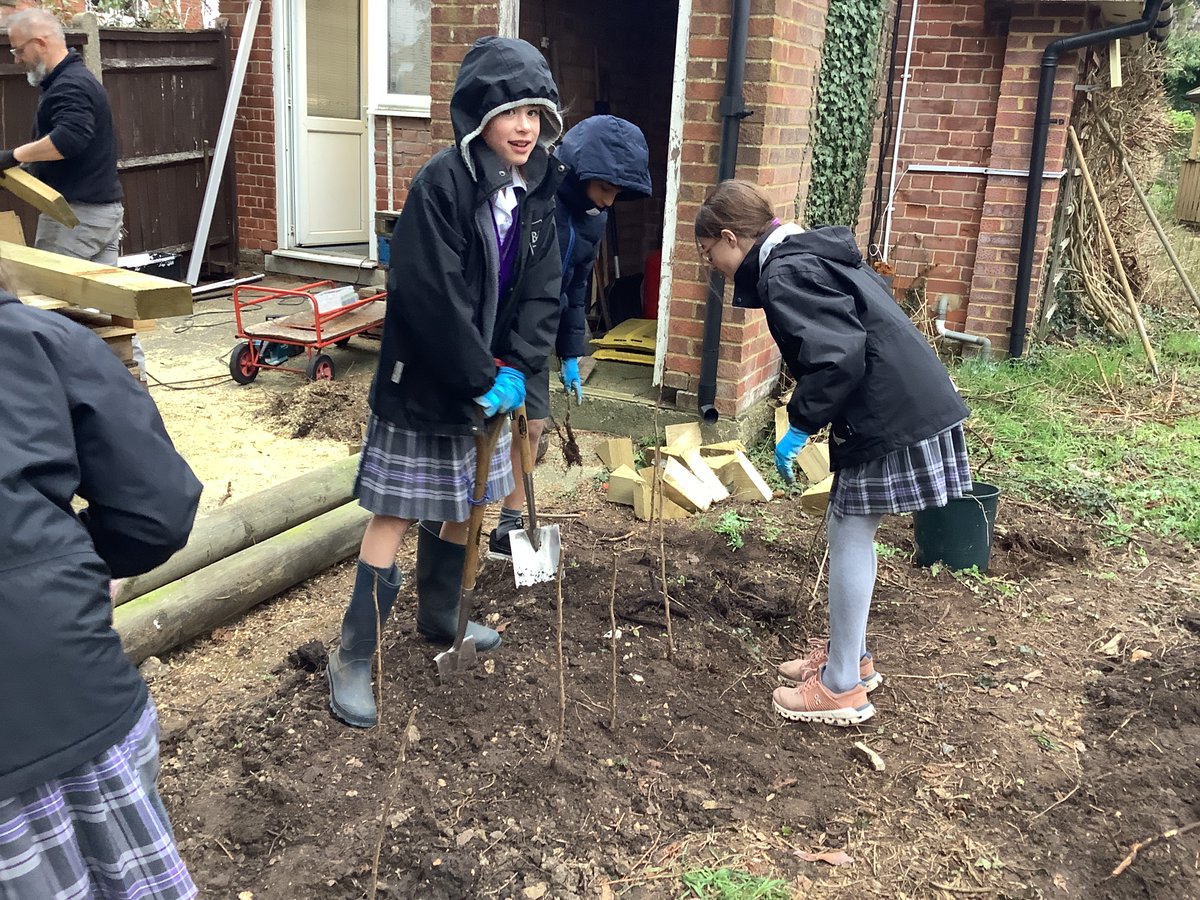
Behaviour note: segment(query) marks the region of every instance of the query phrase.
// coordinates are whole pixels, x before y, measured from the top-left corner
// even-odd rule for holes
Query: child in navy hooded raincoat
[[[560,378],[567,393],[582,403],[583,391],[578,359],[586,354],[588,337],[586,314],[589,280],[607,225],[607,210],[617,200],[650,197],[649,152],[644,135],[636,125],[612,115],[598,115],[583,120],[566,133],[556,155],[569,169],[557,192],[556,218],[562,264],[561,315],[554,350],[560,362]],[[508,533],[523,527],[522,510],[525,504],[524,484],[517,478],[513,492],[504,499],[498,527],[490,534],[489,549],[495,555],[510,556]],[[543,376],[527,383],[526,401],[530,442],[536,447],[549,414],[549,366]],[[515,447],[511,463],[515,470],[521,464]]]
[[[470,499],[475,473],[475,439],[488,419],[511,412],[524,402],[526,382],[543,374],[558,326],[561,270],[554,216],[555,193],[566,170],[548,151],[562,131],[557,89],[542,53],[525,41],[487,36],[470,47],[460,68],[450,106],[456,144],[436,154],[415,176],[392,238],[383,342],[370,396],[371,413],[354,492],[373,515],[362,542],[354,589],[342,625],[340,647],[329,656],[328,675],[333,713],[350,725],[369,728],[378,719],[370,675],[380,627],[386,621],[402,580],[394,558],[410,525],[419,519],[443,523],[439,529],[418,528],[416,629],[430,640],[451,643],[456,629]],[[501,498],[513,488],[507,429],[491,460],[487,497]],[[467,632],[479,651],[494,649],[501,642],[497,632],[472,621]]]

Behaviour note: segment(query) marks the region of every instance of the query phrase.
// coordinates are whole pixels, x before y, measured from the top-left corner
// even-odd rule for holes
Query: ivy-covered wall
[[[879,42],[886,0],[837,0],[829,5],[819,78],[812,155],[812,175],[805,210],[805,223],[809,227],[831,224],[855,226],[860,208],[878,103]]]

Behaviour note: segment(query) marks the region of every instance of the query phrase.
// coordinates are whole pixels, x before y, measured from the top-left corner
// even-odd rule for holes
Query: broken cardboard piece
[[[811,513],[820,515],[826,511],[832,489],[834,478],[832,474],[820,482],[810,487],[801,494],[800,505],[803,510]]]
[[[624,505],[633,506],[635,502],[635,494],[641,487],[646,485],[645,479],[629,466],[622,464],[612,471],[608,478],[607,501]]]
[[[714,502],[719,502],[729,498],[729,493],[725,486],[707,461],[701,455],[698,447],[690,449],[683,454],[683,460],[689,469],[704,485],[710,493]]]
[[[597,445],[596,452],[605,466],[611,470],[624,466],[633,469],[635,465],[632,442],[629,438],[614,438],[603,442]]]
[[[804,473],[810,483],[817,483],[823,481],[831,474],[829,463],[829,444],[822,442],[818,443],[810,440],[797,456],[796,462]]]
[[[755,468],[745,453],[737,452],[731,458],[717,473],[719,478],[735,499],[754,501],[768,501],[772,499],[773,492],[761,475]]]

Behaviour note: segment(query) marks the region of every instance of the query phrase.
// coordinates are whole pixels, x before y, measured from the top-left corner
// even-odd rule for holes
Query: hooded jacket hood
[[[593,179],[606,181],[621,189],[618,199],[634,199],[650,196],[652,188],[649,172],[649,151],[644,135],[638,127],[624,119],[608,115],[600,115],[586,118],[567,132],[556,156],[569,167],[580,186]]]
[[[494,116],[511,109],[536,105],[541,110],[542,124],[538,145],[548,150],[562,133],[563,127],[559,106],[559,93],[546,60],[536,48],[523,40],[489,36],[476,40],[467,53],[458,72],[450,108],[456,146],[469,172],[476,178],[476,166],[470,147]]]
[[[862,255],[855,243],[853,233],[844,226],[829,226],[790,235],[779,242],[769,255],[767,259],[781,259],[787,257],[809,255],[850,267],[856,267],[862,263]],[[759,239],[747,254],[734,276],[734,288],[733,305],[745,308],[762,308],[764,299],[759,296],[758,286],[761,272],[767,260],[760,260],[761,247],[775,230],[781,226],[776,225]]]

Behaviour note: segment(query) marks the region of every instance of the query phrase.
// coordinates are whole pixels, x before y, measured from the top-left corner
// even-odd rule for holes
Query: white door
[[[370,211],[368,207],[367,125],[363,95],[362,8],[359,0],[299,0],[295,8],[294,74],[295,170],[293,198],[299,246],[312,246],[366,243],[369,239]]]

